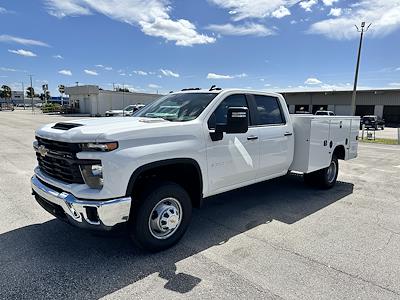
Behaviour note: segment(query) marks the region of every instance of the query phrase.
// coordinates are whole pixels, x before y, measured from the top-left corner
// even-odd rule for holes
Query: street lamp
[[[357,88],[358,76],[360,60],[362,46],[363,36],[365,31],[366,33],[372,24],[369,24],[367,28],[365,28],[366,23],[362,21],[361,26],[361,30],[356,24],[355,27],[356,27],[358,32],[360,32],[360,40],[359,44],[357,61],[355,75],[353,91],[352,98],[351,107],[351,111],[353,116],[355,115],[356,105],[356,98]]]

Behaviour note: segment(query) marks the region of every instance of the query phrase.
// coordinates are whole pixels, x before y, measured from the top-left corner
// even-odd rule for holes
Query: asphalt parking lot
[[[59,116],[32,115],[29,111],[0,112],[0,212],[0,299],[78,299],[169,299],[180,298],[203,299],[227,298],[236,299],[400,299],[400,146],[361,144],[359,151],[359,159],[340,163],[339,183],[332,190],[322,191],[306,187],[299,176],[288,176],[208,199],[201,210],[195,210],[191,227],[180,244],[162,253],[148,254],[135,248],[122,235],[102,236],[80,230],[56,220],[39,206],[31,195],[29,181],[36,163],[32,145],[34,130],[39,125],[66,118]]]

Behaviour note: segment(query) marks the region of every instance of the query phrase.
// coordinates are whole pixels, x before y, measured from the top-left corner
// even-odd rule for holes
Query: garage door
[[[356,116],[374,115],[374,105],[357,105],[356,108],[356,113],[355,111]]]
[[[386,125],[392,126],[396,126],[400,125],[400,106],[384,106],[383,114],[383,118],[385,121]]]
[[[350,116],[351,114],[351,106],[349,105],[335,105],[335,114],[339,116]]]

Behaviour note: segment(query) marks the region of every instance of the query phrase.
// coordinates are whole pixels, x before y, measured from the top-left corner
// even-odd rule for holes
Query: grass
[[[361,139],[359,140],[360,142],[371,143],[385,144],[390,145],[397,145],[398,143],[398,141],[394,139],[378,138],[377,137],[374,141],[373,139],[371,140],[365,139],[361,140]]]

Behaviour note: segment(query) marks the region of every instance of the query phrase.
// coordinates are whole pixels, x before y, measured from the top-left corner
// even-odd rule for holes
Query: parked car
[[[366,115],[361,118],[360,127],[361,130],[362,126],[363,125],[364,125],[366,129],[372,129],[378,130],[380,127],[383,131],[385,127],[385,120],[377,116],[373,115]]]
[[[331,111],[326,111],[320,110],[322,111],[317,111],[316,110],[315,115],[328,116],[335,116],[335,113]]]
[[[159,251],[170,247],[179,241],[189,226],[193,207],[200,207],[203,200],[211,196],[285,175],[290,171],[302,172],[306,183],[325,189],[331,188],[336,184],[339,168],[339,160],[349,160],[357,157],[359,117],[322,117],[311,115],[290,115],[284,98],[281,94],[232,89],[224,90],[187,91],[168,94],[148,105],[130,118],[122,118],[117,121],[110,118],[87,119],[49,124],[37,130],[34,145],[38,164],[31,179],[32,190],[37,202],[47,211],[62,220],[87,229],[108,230],[125,225],[134,243],[150,251]]]
[[[122,110],[109,110],[105,112],[105,116],[107,117],[122,116],[132,116],[134,112],[138,111],[139,110],[145,106],[144,104],[135,104],[133,105],[129,105]]]

